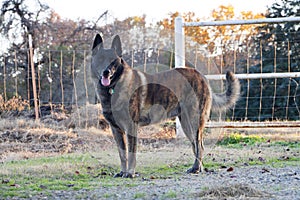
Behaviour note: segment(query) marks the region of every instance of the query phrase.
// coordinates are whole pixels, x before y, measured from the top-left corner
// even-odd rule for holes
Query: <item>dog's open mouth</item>
[[[101,84],[104,86],[109,86],[111,82],[111,71],[108,69],[106,69],[103,73],[101,77]]]
[[[109,86],[111,81],[110,78],[110,76],[106,77],[102,76],[101,79],[101,84],[104,86]]]

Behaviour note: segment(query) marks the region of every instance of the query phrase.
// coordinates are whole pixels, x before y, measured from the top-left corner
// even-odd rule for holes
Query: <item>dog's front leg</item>
[[[124,131],[123,131],[118,127],[111,126],[112,132],[117,145],[120,159],[121,163],[121,172],[114,175],[114,177],[123,177],[126,175],[127,169],[127,158],[128,160],[127,149],[126,136]]]
[[[135,124],[131,124],[131,126],[128,130],[127,134],[128,150],[128,171],[126,175],[124,176],[127,178],[133,178],[135,175],[136,160],[137,144],[137,125]]]

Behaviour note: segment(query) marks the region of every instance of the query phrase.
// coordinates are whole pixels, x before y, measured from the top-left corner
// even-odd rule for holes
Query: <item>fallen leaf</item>
[[[8,186],[19,188],[21,186],[17,184],[12,184]]]
[[[258,160],[262,162],[265,162],[265,159],[262,157],[258,157]]]
[[[288,160],[291,159],[287,156],[282,156],[278,159],[281,160]]]
[[[74,184],[68,184],[65,186],[70,187],[74,187],[76,185]]]
[[[44,189],[48,188],[44,185],[40,185],[39,188]]]
[[[11,181],[8,179],[4,179],[3,181],[2,179],[2,184],[7,184]]]
[[[233,167],[229,167],[227,170],[227,172],[230,172],[234,170],[234,168]]]
[[[262,171],[262,173],[266,173],[271,171],[265,168],[263,168]]]
[[[212,169],[204,168],[204,171],[209,173],[213,173],[214,171],[214,169]]]

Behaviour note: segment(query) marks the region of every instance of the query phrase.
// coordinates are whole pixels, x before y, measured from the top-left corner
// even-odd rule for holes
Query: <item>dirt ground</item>
[[[94,191],[88,191],[84,189],[77,191],[55,191],[49,196],[35,196],[30,199],[39,199],[43,198],[54,199],[195,199],[199,198],[204,199],[298,199],[300,195],[300,165],[291,165],[274,166],[269,163],[265,165],[251,165],[252,161],[264,161],[270,157],[285,160],[300,156],[299,148],[293,149],[284,146],[274,147],[269,145],[268,141],[300,141],[300,135],[297,128],[289,129],[227,129],[207,130],[205,136],[205,148],[204,163],[223,163],[218,169],[207,167],[205,172],[197,175],[189,175],[181,172],[171,177],[157,178],[161,175],[154,175],[150,178],[137,177],[136,187],[119,186],[115,187],[102,187]],[[29,114],[6,114],[1,116],[0,123],[0,162],[55,155],[59,154],[96,152],[109,157],[101,156],[102,162],[108,165],[118,165],[119,161],[115,144],[105,120],[99,116],[99,109],[93,106],[67,115],[62,113],[52,113],[42,118],[37,124]],[[167,122],[162,124],[139,129],[139,146],[137,158],[137,170],[142,166],[148,166],[165,164],[169,166],[192,163],[192,150],[186,138],[175,138],[175,127],[173,123]],[[216,145],[215,143],[227,134],[237,132],[247,135],[253,134],[262,135],[269,140],[263,145],[246,146],[241,148],[228,148]]]

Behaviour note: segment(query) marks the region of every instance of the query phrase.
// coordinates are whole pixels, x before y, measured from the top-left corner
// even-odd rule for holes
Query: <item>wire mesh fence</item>
[[[213,56],[209,56],[203,52],[203,47],[196,46],[186,50],[186,63],[188,67],[195,67],[201,72],[207,75],[212,74],[224,74],[226,70],[231,70],[238,74],[259,74],[270,73],[275,75],[267,78],[254,77],[241,79],[241,96],[235,107],[226,113],[225,121],[255,121],[260,122],[284,120],[296,121],[300,119],[299,102],[300,91],[299,84],[300,79],[296,76],[292,77],[276,77],[277,72],[283,73],[300,72],[299,65],[299,56],[292,47],[296,43],[298,43],[297,39],[293,40],[289,39],[285,41],[275,41],[271,43],[263,43],[262,39],[258,46],[243,44],[243,48],[239,45],[234,40],[230,43],[220,43],[219,49],[227,48],[232,45],[231,51],[222,51],[219,55]],[[34,63],[36,70],[36,75],[37,93],[40,110],[44,105],[67,107],[78,107],[96,103],[95,89],[90,70],[90,50],[36,50],[34,56]],[[29,62],[29,51],[26,49],[0,54],[0,94],[4,102],[16,96],[20,97],[32,103],[33,99]],[[127,51],[123,56],[126,61],[133,67],[148,73],[155,73],[163,70],[167,70],[174,67],[174,54],[173,50],[151,48]],[[222,92],[225,90],[223,80],[209,80],[214,92]],[[217,119],[220,117],[212,115],[211,120]],[[255,47],[257,54],[250,54]],[[263,55],[267,49],[268,56]]]

